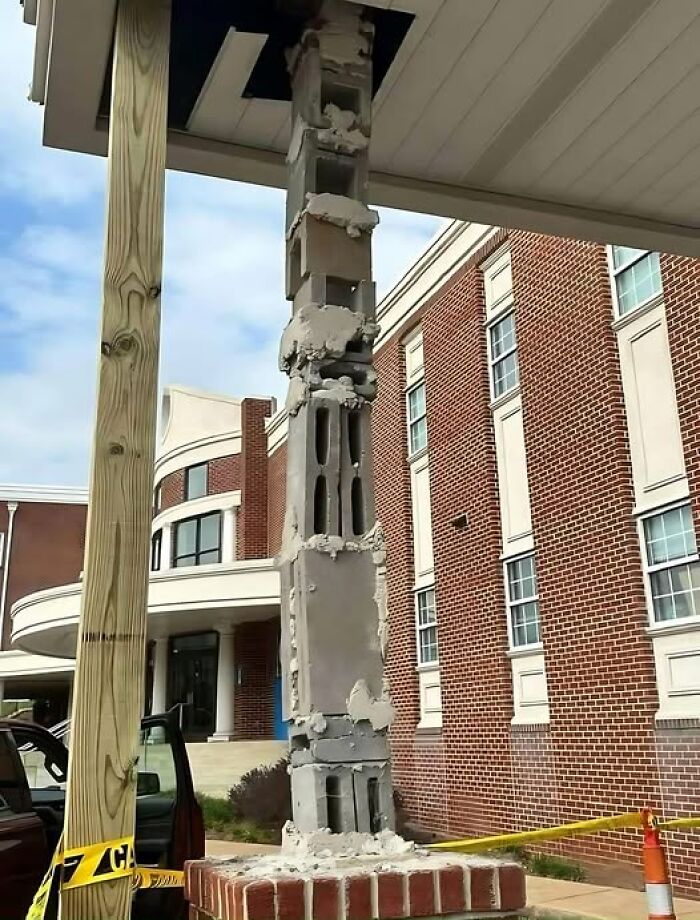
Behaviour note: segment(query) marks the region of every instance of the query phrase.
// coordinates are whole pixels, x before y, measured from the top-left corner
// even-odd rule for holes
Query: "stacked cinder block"
[[[291,722],[292,788],[295,824],[303,831],[326,827],[338,832],[357,830],[376,832],[394,824],[386,731],[392,714],[383,679],[383,537],[375,519],[369,405],[377,390],[371,350],[376,334],[374,285],[371,279],[371,234],[379,218],[366,204],[372,80],[372,24],[363,19],[361,6],[334,1],[324,2],[289,58],[293,100],[286,221],[286,296],[293,304],[293,316],[282,337],[279,366],[290,376],[286,520],[280,556],[282,579],[282,647],[286,716]]]

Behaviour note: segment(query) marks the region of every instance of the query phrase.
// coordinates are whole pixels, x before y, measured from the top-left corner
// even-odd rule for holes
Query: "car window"
[[[54,739],[20,727],[12,729],[19,755],[23,765],[30,790],[53,789],[65,789],[67,778],[67,767],[64,748]]]
[[[139,748],[137,793],[138,797],[157,794],[175,799],[177,794],[177,777],[172,748],[166,727],[162,725],[155,725],[141,731]]]
[[[0,730],[0,819],[16,814],[22,813],[28,810],[28,804],[26,800],[26,793],[13,742],[9,733]]]

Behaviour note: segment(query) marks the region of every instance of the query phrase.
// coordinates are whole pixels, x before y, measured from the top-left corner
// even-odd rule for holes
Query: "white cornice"
[[[88,489],[72,487],[60,487],[36,485],[10,485],[0,484],[0,501],[47,503],[88,504]]]
[[[265,420],[265,431],[267,438],[267,454],[269,458],[280,446],[286,442],[288,430],[288,413],[286,409],[282,407],[275,415]]]
[[[378,305],[377,316],[381,329],[375,348],[380,349],[417,310],[437,292],[484,243],[498,232],[497,227],[454,220],[432,240],[424,251]]]

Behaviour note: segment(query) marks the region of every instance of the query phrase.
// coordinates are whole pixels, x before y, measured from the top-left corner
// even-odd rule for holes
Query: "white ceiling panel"
[[[700,5],[698,0],[376,0],[375,22],[384,52],[377,55],[378,77],[370,152],[370,194],[374,203],[475,221],[700,255]],[[225,5],[200,0],[195,4],[174,4],[171,76],[177,86],[170,105],[169,168],[284,187],[291,112],[283,53],[290,43],[289,23],[276,5],[230,0]],[[103,106],[116,0],[59,0],[49,34],[36,30],[35,70],[47,73],[43,141],[50,146],[103,154],[107,151],[108,110]]]

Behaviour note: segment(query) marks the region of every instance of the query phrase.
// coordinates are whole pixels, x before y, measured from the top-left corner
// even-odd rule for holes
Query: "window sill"
[[[535,644],[509,649],[506,654],[509,659],[529,657],[530,656],[540,655],[544,653],[544,647],[542,642]]]
[[[512,400],[520,396],[520,384],[510,390],[491,400],[490,405],[491,411],[494,411],[509,403]]]
[[[612,325],[612,329],[616,332],[624,328],[636,320],[648,314],[664,303],[664,297],[662,292],[644,303],[636,307],[629,312],[621,316],[616,316],[613,320]]]
[[[700,617],[696,616],[677,620],[667,621],[664,623],[656,623],[650,626],[645,629],[646,634],[652,638],[667,635],[675,635],[694,632],[700,632]]]
[[[420,673],[439,673],[440,669],[439,659],[438,661],[429,663],[419,664],[416,667],[416,671]]]
[[[422,716],[416,727],[416,733],[423,735],[437,735],[442,733],[442,712],[437,713],[432,713]]]
[[[407,458],[408,464],[413,464],[419,461],[428,455],[428,445],[415,452],[408,454]]]

